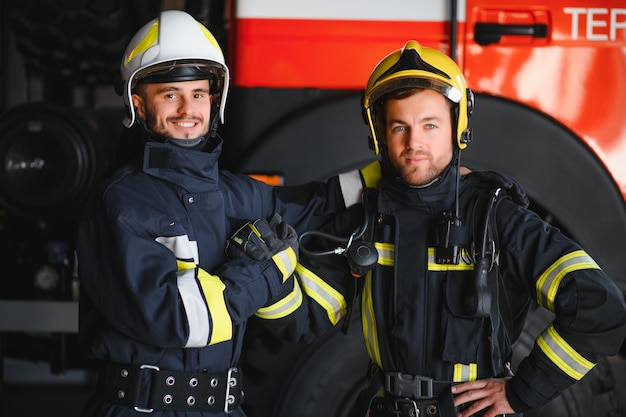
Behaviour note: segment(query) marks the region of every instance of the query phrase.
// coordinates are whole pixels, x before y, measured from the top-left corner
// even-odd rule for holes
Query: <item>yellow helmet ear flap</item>
[[[365,105],[365,90],[361,90],[361,111],[362,117],[365,123],[369,127],[368,144],[369,148],[374,151],[377,156],[380,152],[380,139],[377,133],[378,131],[376,125],[380,123],[376,119],[375,113],[372,108],[372,106]]]
[[[367,123],[370,129],[369,142],[369,146],[375,153],[377,155],[379,154],[380,150],[379,138],[377,136],[376,122],[374,119],[375,116],[373,115],[370,107],[365,109],[366,124]]]
[[[458,107],[457,136],[457,145],[460,150],[465,149],[472,139],[472,133],[469,127],[469,119],[472,115],[474,104],[474,96],[472,91],[468,88],[466,88],[466,99],[459,102]]]

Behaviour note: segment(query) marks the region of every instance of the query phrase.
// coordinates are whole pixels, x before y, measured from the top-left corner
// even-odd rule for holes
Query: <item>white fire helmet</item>
[[[204,79],[210,79],[210,90],[213,95],[212,118],[211,126],[217,126],[213,119],[217,116],[222,124],[224,120],[224,111],[229,83],[229,70],[225,63],[224,55],[217,41],[207,28],[184,11],[170,10],[161,12],[159,16],[146,24],[134,35],[126,49],[121,64],[121,84],[123,99],[129,113],[123,122],[126,127],[131,127],[137,118],[131,96],[137,83],[155,83],[185,81]]]

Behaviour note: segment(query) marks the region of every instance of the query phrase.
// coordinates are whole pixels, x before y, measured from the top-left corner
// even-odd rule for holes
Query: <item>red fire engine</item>
[[[319,0],[312,2],[238,0],[231,6],[228,57],[233,83],[225,130],[237,143],[225,159],[235,169],[245,172],[280,175],[285,184],[296,184],[365,165],[374,156],[367,146],[367,129],[360,114],[360,91],[378,60],[410,39],[446,52],[458,62],[476,96],[476,108],[470,121],[475,139],[462,154],[462,164],[474,169],[493,169],[508,173],[522,184],[532,200],[533,207],[581,243],[625,291],[626,249],[626,107],[621,103],[626,97],[626,8],[620,0],[556,0],[540,2],[522,0],[408,1]],[[366,362],[356,336],[332,335],[297,354],[288,367],[277,365],[277,370],[264,369],[281,388],[273,404],[255,397],[254,384],[248,395],[255,415],[341,416],[343,403],[362,381],[361,370]],[[582,384],[546,408],[542,415],[600,415],[612,406],[588,392],[591,385]],[[527,351],[545,319],[538,312],[529,325],[528,340],[518,343],[517,352]],[[258,367],[260,354],[270,355],[265,363],[271,362],[272,353],[252,343],[247,350],[252,367]],[[596,372],[605,376],[612,371],[602,366]],[[286,355],[284,346],[277,355]]]

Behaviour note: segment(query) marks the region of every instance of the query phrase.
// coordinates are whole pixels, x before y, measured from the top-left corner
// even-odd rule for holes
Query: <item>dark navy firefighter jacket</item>
[[[217,170],[221,144],[211,153],[186,149],[169,144],[149,142],[145,147],[142,160],[122,168],[105,183],[101,193],[86,206],[78,230],[78,264],[82,287],[80,297],[80,340],[89,357],[98,361],[136,365],[148,364],[167,370],[197,372],[222,372],[238,364],[247,319],[280,292],[284,279],[271,260],[257,261],[246,259],[226,260],[224,251],[227,240],[237,229],[251,219],[266,218],[278,213],[299,232],[319,226],[336,207],[327,207],[329,192],[320,183],[298,187],[272,187],[243,175]],[[138,415],[132,408],[103,403],[94,399],[86,409],[86,415]],[[245,413],[239,408],[229,415],[242,417]],[[177,414],[161,412],[161,416]]]
[[[373,364],[383,372],[400,373],[454,383],[506,375],[505,365],[512,360],[512,344],[518,339],[530,308],[537,306],[552,314],[554,319],[538,334],[531,352],[516,365],[515,374],[507,384],[507,396],[513,408],[518,412],[540,407],[581,378],[595,366],[599,356],[617,354],[626,334],[626,308],[623,294],[584,249],[531,211],[506,197],[495,208],[495,224],[497,248],[496,266],[501,319],[497,327],[492,326],[493,318],[468,314],[463,304],[474,275],[474,251],[469,240],[463,244],[461,260],[458,264],[437,263],[438,225],[444,212],[452,207],[455,175],[453,167],[435,184],[422,188],[410,188],[383,174],[380,183],[369,184],[368,178],[380,178],[380,169],[373,177],[370,172],[377,166],[376,162],[355,175],[364,185],[378,189],[378,195],[370,222],[374,229],[365,235],[378,251],[378,261],[374,270],[361,277],[356,308],[360,308],[364,341]],[[347,289],[354,281],[345,256],[334,255],[311,257],[303,254],[302,246],[296,281],[306,301],[290,314],[268,321],[288,338],[309,340],[341,321],[352,301],[347,296]],[[356,204],[336,217],[324,231],[332,235],[348,237],[363,224],[363,204]],[[466,218],[468,230],[477,224],[466,217],[479,187],[467,180],[462,180],[460,187],[461,215]],[[333,246],[331,242],[320,246],[324,251]],[[499,342],[495,353],[493,339]]]

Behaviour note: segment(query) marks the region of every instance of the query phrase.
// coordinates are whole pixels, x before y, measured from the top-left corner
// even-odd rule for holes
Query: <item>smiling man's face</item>
[[[209,80],[196,80],[192,81],[148,84],[138,86],[136,93],[132,95],[133,103],[137,110],[137,115],[145,121],[149,129],[160,136],[178,139],[191,139],[204,136],[209,132],[212,97],[209,91]]]

